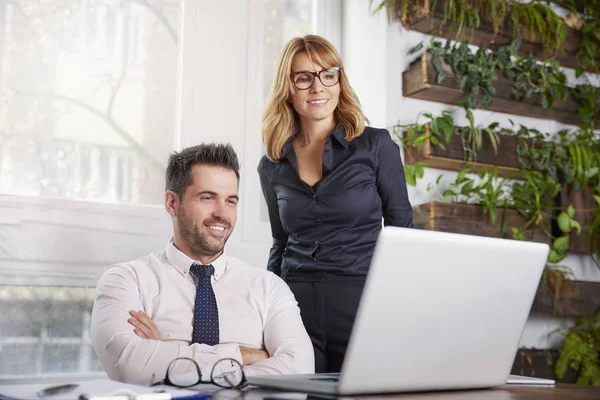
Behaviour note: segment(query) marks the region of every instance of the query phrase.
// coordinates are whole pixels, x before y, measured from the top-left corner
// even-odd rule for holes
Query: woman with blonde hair
[[[267,203],[273,240],[267,268],[287,281],[298,302],[304,323],[313,343],[315,354],[315,372],[336,372],[340,370],[377,237],[382,228],[382,218],[385,225],[412,227],[412,209],[408,198],[399,147],[391,138],[387,130],[368,127],[357,97],[349,83],[338,52],[326,39],[313,34],[289,40],[278,59],[277,71],[263,118],[263,141],[267,152],[258,165],[262,189]]]

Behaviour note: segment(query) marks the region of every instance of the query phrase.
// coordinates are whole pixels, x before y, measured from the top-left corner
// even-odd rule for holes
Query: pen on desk
[[[115,393],[92,395],[94,394],[84,394],[80,395],[78,400],[129,400],[133,399],[138,400],[171,400],[173,396],[169,393],[165,392],[160,392],[140,394],[135,395],[131,396],[127,394],[123,393],[113,392]]]
[[[61,385],[53,386],[43,389],[37,393],[38,397],[54,396],[54,395],[68,392],[73,390],[79,386],[78,384],[65,384]]]
[[[175,395],[172,399],[173,400],[199,400],[207,398],[209,398],[213,395],[206,393],[196,393],[198,394],[180,396],[180,397]]]

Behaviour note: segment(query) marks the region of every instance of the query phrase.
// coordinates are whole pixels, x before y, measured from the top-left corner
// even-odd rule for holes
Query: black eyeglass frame
[[[163,381],[152,384],[151,386],[162,385],[167,385],[182,388],[188,388],[202,383],[205,384],[213,384],[219,387],[229,389],[239,389],[246,386],[247,382],[242,366],[238,361],[232,358],[224,358],[219,360],[214,364],[210,374],[210,381],[204,381],[202,379],[201,370],[198,364],[194,359],[187,357],[178,357],[170,362],[167,368],[166,376]],[[198,376],[198,381],[189,385],[179,385],[172,382],[169,377],[169,372],[174,362],[182,360],[186,360],[191,362],[195,365]],[[234,386],[227,386],[217,383],[213,378],[213,374],[216,367],[220,362],[229,360],[239,364],[242,377],[240,383]]]
[[[290,74],[290,78],[295,88],[299,90],[308,90],[313,87],[315,82],[315,78],[318,78],[322,85],[326,87],[332,87],[339,83],[341,78],[341,73],[342,67],[338,66],[327,68],[320,71],[315,72],[307,71],[300,71]],[[313,76],[312,82],[310,86],[306,88],[298,88],[295,81],[295,77],[302,74],[309,74]],[[338,72],[338,78],[337,82],[331,85],[326,85],[321,78],[321,73],[332,70],[333,69]]]

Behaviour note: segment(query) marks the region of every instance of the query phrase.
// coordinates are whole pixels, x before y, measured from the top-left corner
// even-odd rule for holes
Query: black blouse
[[[279,162],[272,162],[264,155],[258,166],[262,189],[267,203],[273,239],[268,265],[268,270],[284,277],[302,271],[326,271],[344,275],[365,275],[368,270],[377,237],[382,228],[382,218],[385,225],[413,227],[412,210],[408,197],[399,147],[391,138],[387,130],[367,127],[362,135],[349,142],[345,140],[345,130],[340,123],[327,139],[323,154],[322,179],[312,187],[300,178],[297,159],[293,146],[293,137],[288,140],[283,149],[283,159]]]

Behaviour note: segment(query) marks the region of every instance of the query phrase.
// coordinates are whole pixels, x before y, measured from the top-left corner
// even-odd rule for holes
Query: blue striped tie
[[[198,279],[195,303],[193,332],[192,337],[192,343],[201,343],[209,345],[215,345],[219,343],[219,328],[218,309],[214,292],[211,283],[211,277],[215,271],[213,265],[203,265],[195,263],[190,267],[190,272]]]

